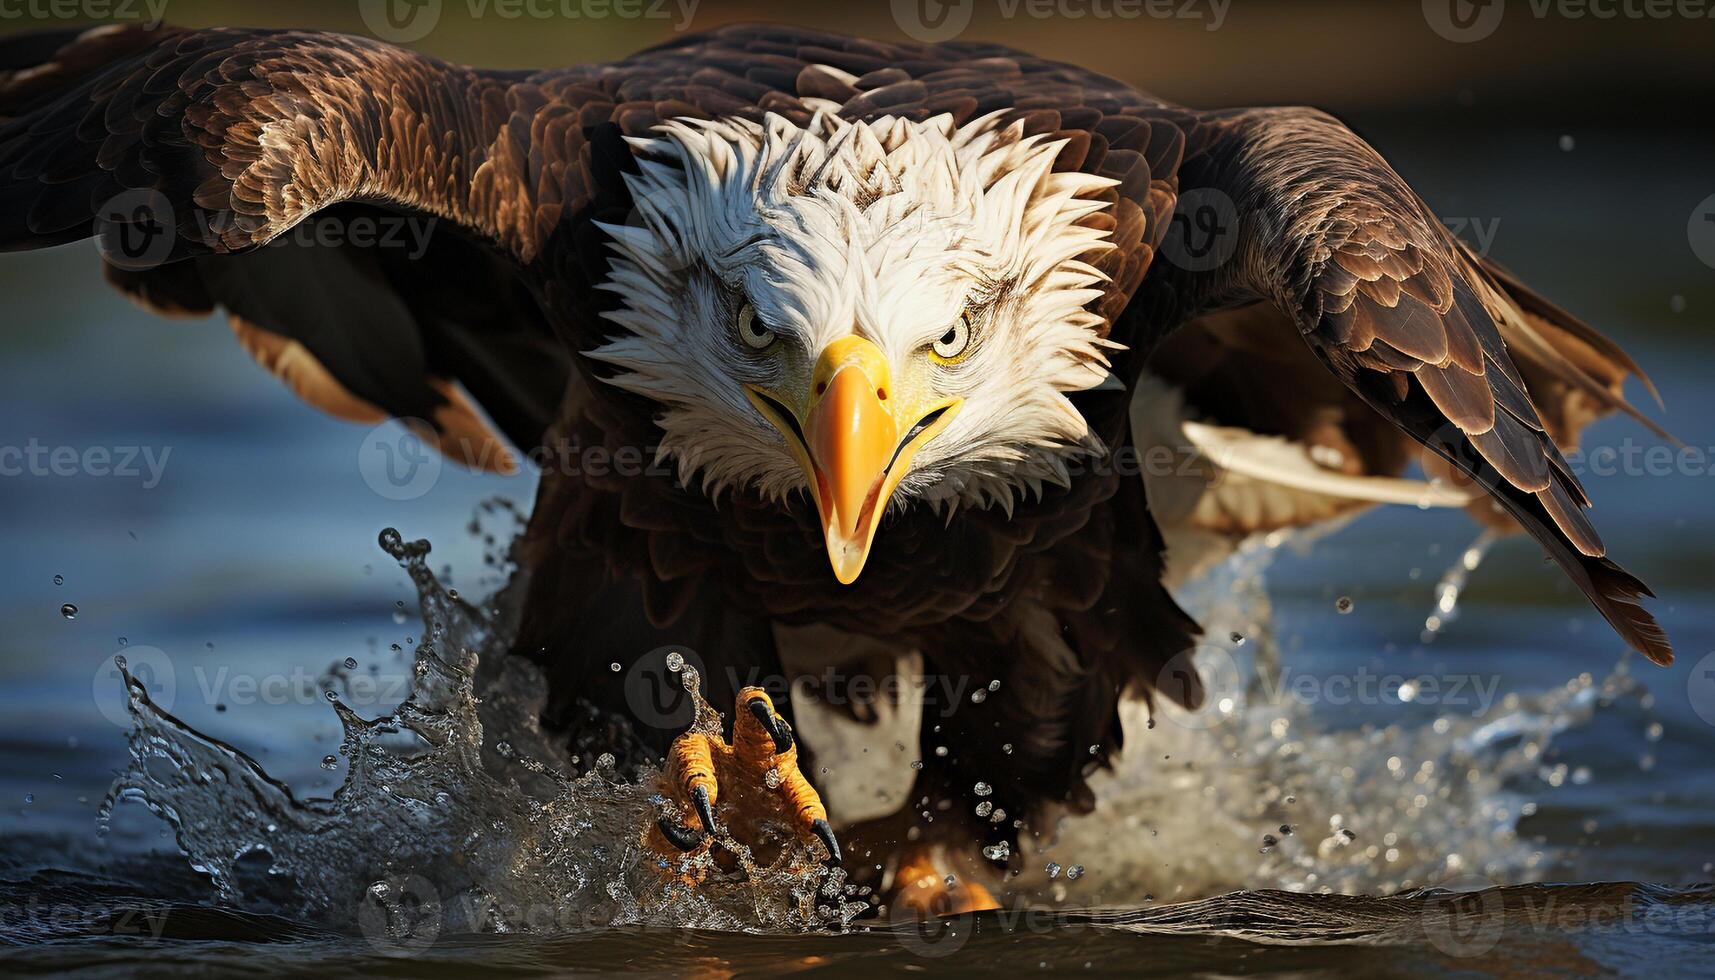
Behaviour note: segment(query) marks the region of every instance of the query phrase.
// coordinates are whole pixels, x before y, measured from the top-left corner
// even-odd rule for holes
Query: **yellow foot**
[[[919,920],[998,908],[999,904],[985,887],[973,880],[955,879],[950,885],[947,875],[938,868],[928,847],[915,847],[904,852],[895,873],[889,905],[889,917],[895,920]]]
[[[678,813],[665,813],[647,833],[647,843],[661,854],[700,853],[721,833],[752,846],[785,835],[821,842],[829,864],[839,864],[842,855],[818,793],[799,770],[793,732],[761,688],[749,687],[737,694],[731,744],[715,733],[692,731],[681,735],[670,748],[660,785],[661,794],[678,805]]]

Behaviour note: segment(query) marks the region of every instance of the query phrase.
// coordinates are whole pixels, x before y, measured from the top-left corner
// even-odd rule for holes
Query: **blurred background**
[[[534,482],[444,470],[408,500],[378,495],[360,463],[369,433],[325,418],[297,402],[236,347],[222,321],[168,322],[134,309],[102,284],[92,244],[0,259],[0,448],[109,452],[113,462],[0,476],[0,834],[93,838],[94,809],[123,755],[123,704],[110,657],[126,649],[186,721],[236,743],[302,792],[327,791],[335,777],[319,768],[339,729],[314,687],[320,673],[349,656],[382,679],[362,713],[385,710],[401,662],[386,653],[414,628],[393,612],[414,593],[373,542],[386,524],[435,541],[436,561],[464,591],[483,591],[483,543],[465,527],[478,502],[499,493],[528,506]],[[165,0],[165,18],[181,25],[293,26],[378,35],[448,59],[494,67],[541,67],[609,59],[726,22],[773,19],[874,36],[995,40],[1089,66],[1172,100],[1198,106],[1311,103],[1339,115],[1377,146],[1459,235],[1627,346],[1661,386],[1665,411],[1632,394],[1692,448],[1715,447],[1709,329],[1715,306],[1715,131],[1706,122],[1715,87],[1715,24],[1704,5],[1438,0],[1405,3],[1230,0],[990,0],[832,3],[621,0],[409,0],[271,3]],[[1585,778],[1553,778],[1554,757],[1521,790],[1553,799],[1519,828],[1577,855],[1559,874],[1677,881],[1709,876],[1715,791],[1715,675],[1715,645],[1712,474],[1708,458],[1585,476],[1613,554],[1658,590],[1657,612],[1675,638],[1681,661],[1672,669],[1634,668],[1646,691],[1556,743]],[[1460,514],[1377,511],[1275,571],[1276,623],[1289,657],[1353,669],[1498,671],[1504,691],[1544,691],[1616,669],[1621,645],[1530,543],[1510,541],[1473,575],[1462,615],[1435,644],[1421,638],[1436,579],[1477,532]],[[148,16],[146,0],[4,6],[0,33],[62,26],[54,10]],[[1611,419],[1590,431],[1587,446],[1639,450],[1656,445],[1638,425]],[[1330,713],[1330,727],[1394,723],[1411,711],[1397,702]],[[119,831],[142,847],[158,843],[152,822]],[[1354,599],[1351,616],[1333,612],[1339,596]]]

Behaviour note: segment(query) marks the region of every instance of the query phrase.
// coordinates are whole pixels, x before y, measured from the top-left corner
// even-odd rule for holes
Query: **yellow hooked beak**
[[[874,343],[853,335],[836,340],[823,351],[813,369],[806,405],[801,413],[788,407],[780,398],[756,386],[746,385],[746,394],[761,414],[780,430],[806,474],[822,522],[828,554],[835,576],[843,585],[856,581],[865,564],[881,515],[917,450],[949,424],[963,400],[955,398],[915,406],[893,389],[891,372],[884,354]]]

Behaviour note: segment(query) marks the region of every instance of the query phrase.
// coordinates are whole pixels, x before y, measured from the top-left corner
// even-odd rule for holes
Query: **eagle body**
[[[1666,663],[1668,640],[1640,604],[1648,589],[1608,559],[1562,450],[1593,417],[1624,411],[1623,381],[1642,372],[1610,341],[1459,243],[1375,151],[1335,119],[1311,109],[1188,110],[1089,71],[991,44],[894,44],[766,24],[689,35],[617,63],[533,72],[492,72],[452,65],[367,39],[298,31],[108,29],[10,39],[0,46],[0,248],[28,248],[99,236],[110,282],[153,309],[192,315],[224,309],[245,347],[309,402],[359,422],[404,417],[454,460],[506,471],[523,451],[543,464],[537,502],[518,555],[528,588],[517,651],[544,666],[552,687],[548,716],[578,747],[630,742],[640,756],[660,755],[678,734],[639,723],[612,668],[669,645],[695,652],[715,703],[762,685],[790,718],[785,686],[804,665],[885,675],[897,658],[844,660],[842,637],[919,658],[922,672],[983,692],[923,723],[912,800],[953,801],[931,831],[945,841],[1009,843],[1059,809],[1093,806],[1085,777],[1120,748],[1119,700],[1148,695],[1196,705],[1202,693],[1188,658],[1199,632],[1163,585],[1169,544],[1192,532],[1231,541],[1400,498],[1403,471],[1421,452],[1436,481],[1420,491],[1531,535],[1635,649]],[[429,216],[440,230],[420,257],[377,246],[281,247],[293,227],[378,213]],[[1226,481],[1196,434],[1266,449],[1272,463]],[[165,228],[141,259],[108,246],[144,223]],[[1158,468],[1204,478],[1174,486]]]

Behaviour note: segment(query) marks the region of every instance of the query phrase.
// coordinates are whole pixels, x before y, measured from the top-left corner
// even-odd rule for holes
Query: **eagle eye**
[[[964,355],[970,344],[971,334],[968,316],[962,314],[956,322],[939,338],[931,344],[931,351],[938,360],[945,362],[954,362]]]
[[[746,347],[756,350],[763,350],[772,345],[777,338],[777,334],[758,317],[754,308],[750,303],[746,302],[741,307],[737,321],[737,334]]]

